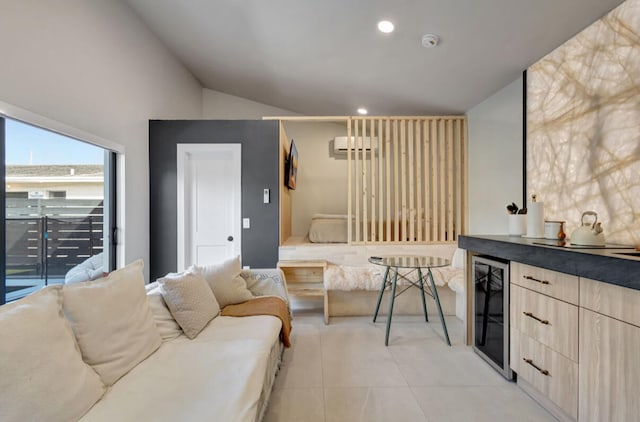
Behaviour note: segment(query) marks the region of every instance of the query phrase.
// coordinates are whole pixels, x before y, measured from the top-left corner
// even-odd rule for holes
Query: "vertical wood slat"
[[[453,154],[453,122],[450,118],[447,122],[447,135],[446,139],[447,149],[447,180],[448,184],[447,193],[447,235],[445,240],[449,241],[453,241],[454,217],[454,193],[453,189],[454,183]]]
[[[358,150],[359,122],[357,119],[355,122],[354,144],[355,150],[355,193],[355,242],[361,242],[360,231],[360,192],[361,180],[360,176],[359,163],[360,159]],[[349,139],[348,145],[350,141]]]
[[[378,223],[378,241],[383,241],[383,232],[384,228],[383,221],[384,223],[383,204],[384,200],[383,195],[383,182],[384,178],[383,171],[383,163],[382,158],[384,153],[383,146],[383,123],[382,119],[378,119],[378,164],[379,168],[378,175],[379,175],[378,182],[378,204],[379,208]]]
[[[429,139],[430,133],[430,120],[426,119],[423,123],[423,151],[424,173],[424,196],[425,206],[424,204],[425,212],[425,241],[432,241],[431,232],[431,226],[432,214],[430,204],[431,204],[430,191],[430,143]]]
[[[414,171],[414,156],[413,151],[414,141],[413,120],[409,120],[407,130],[408,167],[408,181],[409,185],[408,206],[408,217],[409,221],[408,240],[410,242],[415,242],[415,218],[414,185],[415,174]]]
[[[362,172],[359,176],[362,182],[362,196],[361,200],[363,209],[362,216],[362,241],[368,241],[368,204],[367,197],[368,193],[367,172],[367,165],[365,144],[366,128],[366,119],[361,119],[362,129],[362,143],[361,147],[362,155]]]
[[[461,145],[461,132],[460,119],[455,119],[454,152],[455,176],[455,207],[456,211],[455,216],[455,224],[454,234],[451,240],[457,241],[460,234],[461,226],[461,207],[462,203],[461,196],[461,170],[460,166],[461,160],[460,161]]]
[[[438,213],[439,209],[438,204],[438,199],[439,187],[437,175],[438,159],[439,152],[438,149],[439,144],[438,141],[438,121],[434,118],[431,122],[431,131],[432,133],[431,138],[432,142],[431,151],[431,198],[432,222],[432,241],[437,241],[439,232],[438,225],[439,218]]]
[[[386,173],[386,220],[386,241],[389,242],[392,240],[391,233],[391,226],[392,222],[391,215],[391,146],[391,139],[390,120],[387,119],[385,126],[385,149],[386,157],[385,155]]]
[[[352,152],[349,140],[352,136],[352,119],[348,118],[347,121],[347,154],[348,192],[348,200],[347,233],[348,243],[351,243],[353,240],[352,225],[353,227],[353,213],[352,194],[353,196],[352,188],[353,184],[352,169]]]
[[[393,179],[394,183],[394,212],[393,216],[394,232],[394,240],[399,242],[400,238],[399,227],[400,222],[399,197],[399,185],[398,181],[399,179],[398,175],[399,171],[398,164],[399,159],[398,154],[399,147],[398,134],[398,121],[394,119],[393,124],[393,145],[394,167],[394,175]]]
[[[401,211],[402,219],[400,229],[401,241],[406,241],[407,239],[408,220],[407,211],[407,194],[406,190],[407,182],[407,162],[406,139],[406,120],[400,120],[400,151],[401,149],[400,158],[401,198]]]
[[[376,171],[377,167],[375,149],[375,120],[371,120],[370,125],[370,143],[371,147],[369,164],[370,162],[370,212],[371,216],[370,221],[370,236],[369,240],[373,242],[376,241],[376,231],[377,227],[376,212],[376,200],[377,196],[376,181]]]
[[[445,241],[446,233],[446,179],[445,181],[446,173],[446,147],[445,143],[446,137],[446,127],[444,119],[440,119],[439,125],[440,131],[440,135],[438,140],[440,153],[439,156],[439,185],[440,197],[439,202],[440,208],[439,213],[440,217],[439,224],[439,229],[438,241]]]
[[[421,121],[417,120],[415,123],[415,136],[414,142],[415,146],[416,168],[415,175],[416,173],[416,190],[417,194],[416,199],[416,208],[417,218],[416,237],[418,242],[425,242],[423,227],[424,214],[422,210],[422,200],[423,196],[422,185],[422,156],[421,141],[422,143],[421,134]]]

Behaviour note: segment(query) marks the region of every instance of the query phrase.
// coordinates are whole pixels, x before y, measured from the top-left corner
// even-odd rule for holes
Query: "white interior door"
[[[178,212],[178,272],[193,264],[200,265],[212,264],[241,254],[241,144],[177,144]]]

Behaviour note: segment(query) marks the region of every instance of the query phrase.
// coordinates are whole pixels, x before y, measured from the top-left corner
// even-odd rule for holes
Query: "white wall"
[[[149,242],[148,119],[196,119],[202,116],[202,90],[200,84],[168,51],[127,6],[117,0],[88,1],[84,0],[47,1],[21,0],[0,3],[0,37],[3,41],[0,71],[0,101],[16,107],[0,107],[0,111],[13,117],[25,110],[62,124],[56,126],[71,128],[71,132],[86,133],[105,140],[108,144],[124,151],[124,207],[124,216],[120,216],[126,248],[121,258],[127,263],[137,258],[149,260]]]
[[[203,119],[209,119],[232,120],[239,119],[261,119],[266,116],[295,116],[297,113],[243,98],[204,88],[202,101]]]
[[[523,79],[521,77],[467,112],[468,122],[468,154],[469,160],[468,176],[469,234],[508,234],[508,226],[506,205],[514,202],[522,208],[522,182],[523,178],[522,157],[522,121],[522,89]]]
[[[286,122],[284,125],[286,134],[290,139],[294,139],[298,153],[298,169],[296,185],[296,190],[291,192],[292,210],[292,236],[303,236],[307,234],[312,215],[316,213],[335,214],[347,214],[348,209],[347,162],[346,155],[333,158],[332,141],[335,136],[346,136],[347,131],[346,126],[334,123],[298,122]]]

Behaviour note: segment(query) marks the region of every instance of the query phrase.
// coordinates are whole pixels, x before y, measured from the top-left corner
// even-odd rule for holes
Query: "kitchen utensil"
[[[587,246],[603,246],[605,243],[605,238],[602,227],[600,222],[597,221],[597,213],[593,211],[586,211],[582,213],[581,222],[581,226],[573,231],[570,238],[572,244]],[[585,216],[594,216],[593,223],[585,222]]]

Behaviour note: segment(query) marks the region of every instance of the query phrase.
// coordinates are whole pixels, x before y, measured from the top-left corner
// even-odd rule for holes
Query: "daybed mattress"
[[[348,239],[348,222],[347,215],[315,214],[312,218],[309,230],[309,241],[315,243],[347,243]]]
[[[93,408],[83,417],[82,421],[137,421],[144,420],[165,421],[188,420],[192,421],[219,420],[256,422],[264,411],[264,401],[268,400],[268,394],[263,391],[265,382],[273,383],[272,374],[268,374],[268,369],[277,370],[277,364],[273,360],[279,357],[278,350],[274,350],[274,343],[279,342],[280,320],[271,316],[230,317],[218,316],[192,341],[183,335],[174,340],[166,342],[159,349],[117,382]]]

